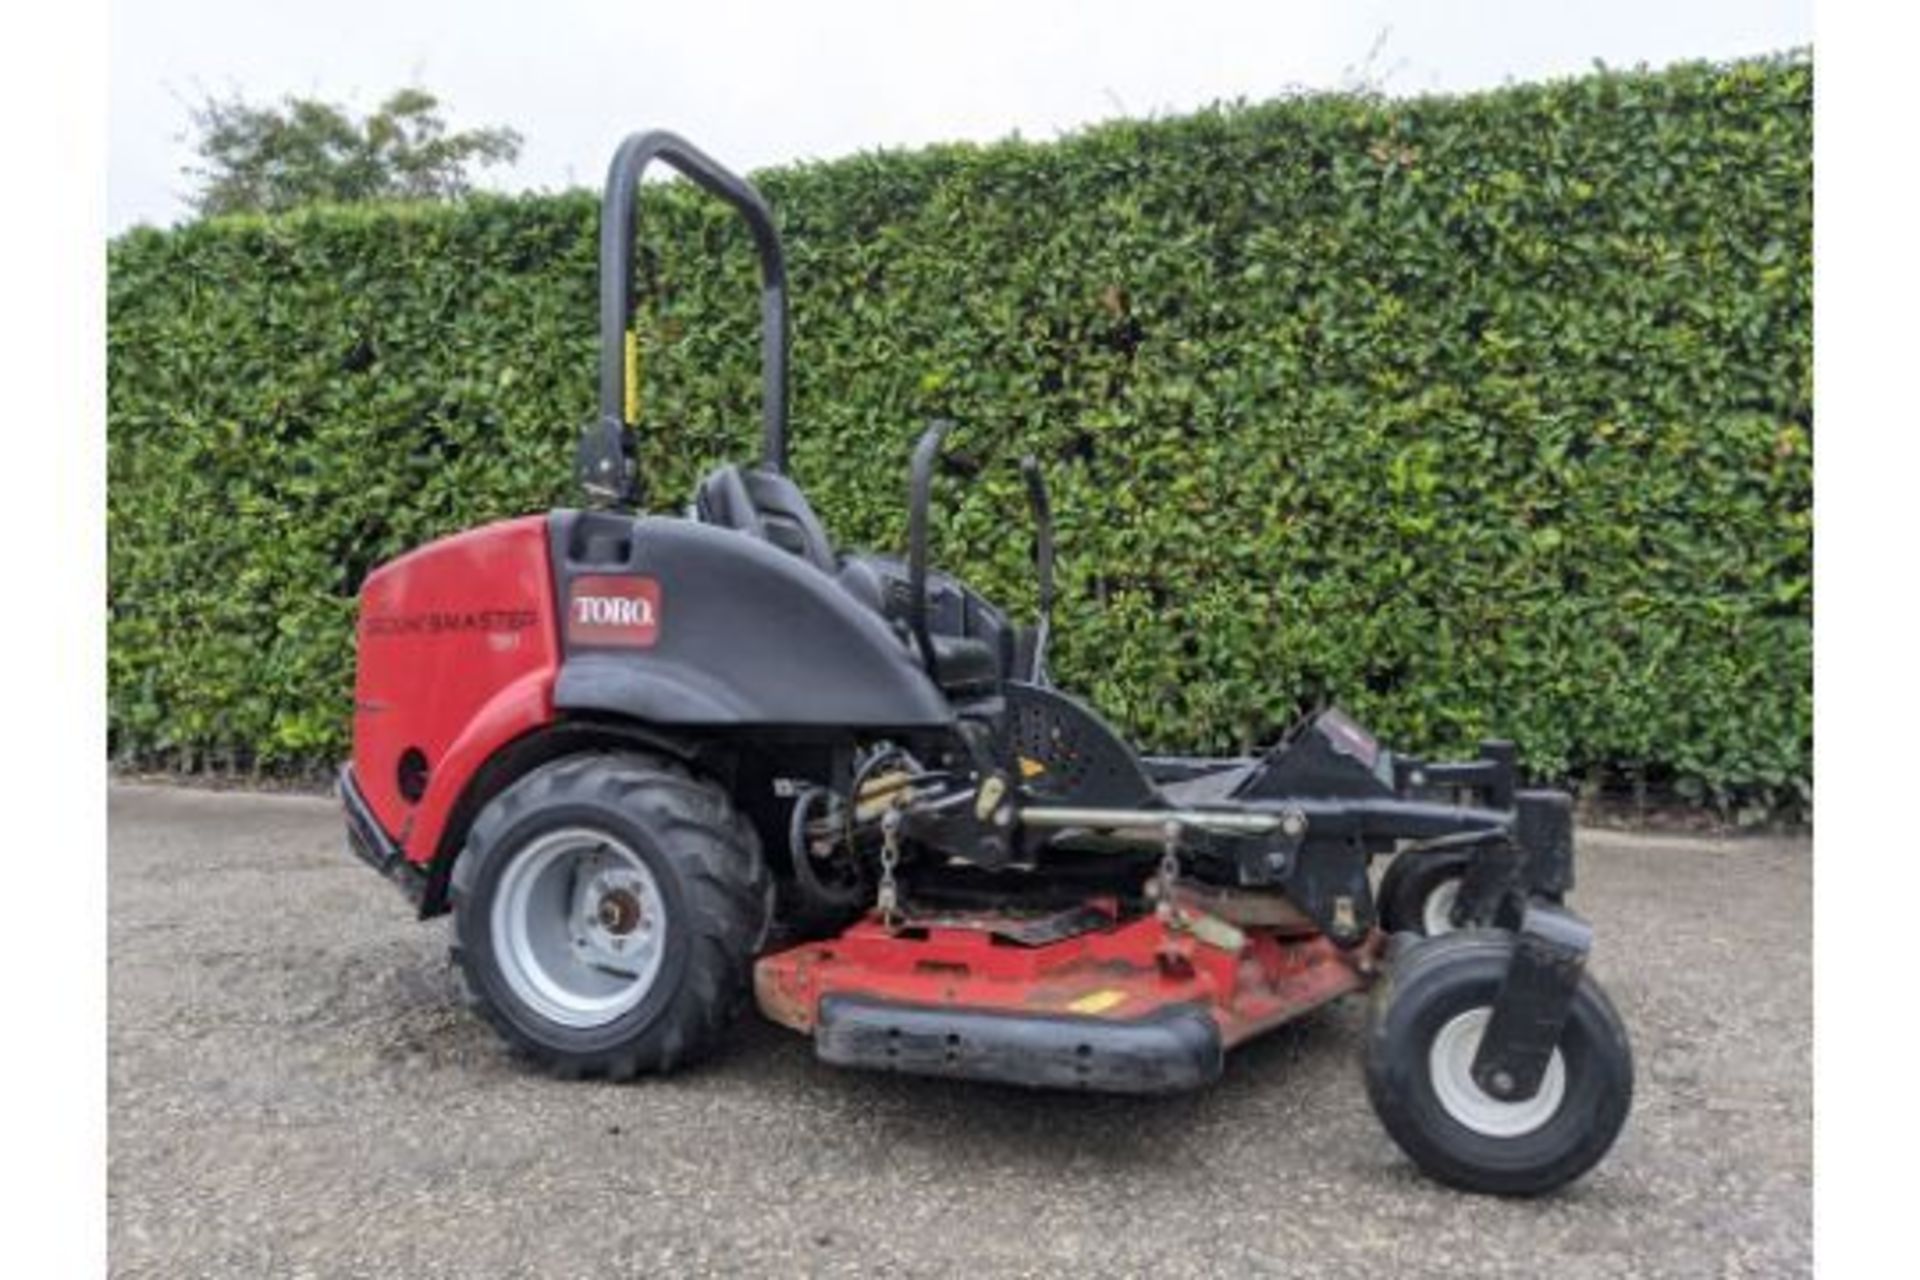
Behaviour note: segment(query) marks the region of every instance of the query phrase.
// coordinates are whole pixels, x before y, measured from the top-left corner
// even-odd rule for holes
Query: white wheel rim
[[[1471,1068],[1491,1015],[1491,1007],[1483,1006],[1456,1015],[1443,1026],[1433,1040],[1429,1054],[1430,1077],[1436,1097],[1449,1116],[1475,1133],[1494,1138],[1516,1138],[1539,1130],[1557,1114],[1565,1098],[1566,1076],[1561,1050],[1554,1049],[1539,1088],[1532,1098],[1520,1101],[1504,1101],[1484,1091],[1472,1077]]]
[[[1431,937],[1456,931],[1452,920],[1452,911],[1458,898],[1461,882],[1460,877],[1451,877],[1438,883],[1427,895],[1422,906],[1422,925],[1424,933]]]
[[[593,1028],[606,1025],[637,1006],[649,992],[660,971],[668,929],[663,895],[644,861],[625,844],[600,831],[576,826],[547,833],[522,850],[505,870],[493,900],[489,930],[496,960],[511,992],[540,1016],[570,1028]]]

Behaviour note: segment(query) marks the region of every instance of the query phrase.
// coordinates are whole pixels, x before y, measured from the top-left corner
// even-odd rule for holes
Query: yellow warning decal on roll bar
[[[637,331],[630,329],[625,332],[624,355],[624,416],[626,424],[634,424],[638,422],[640,410],[640,386],[639,341]]]

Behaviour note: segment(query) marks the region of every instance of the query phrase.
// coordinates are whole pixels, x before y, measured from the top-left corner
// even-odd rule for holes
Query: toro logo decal
[[[574,578],[569,587],[566,620],[566,638],[569,644],[577,645],[649,648],[657,642],[660,624],[660,588],[656,578],[620,575],[587,575]]]

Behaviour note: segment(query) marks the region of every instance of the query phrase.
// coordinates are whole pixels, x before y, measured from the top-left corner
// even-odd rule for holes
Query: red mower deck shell
[[[1175,1006],[1203,1006],[1219,1028],[1223,1047],[1230,1047],[1370,983],[1378,938],[1345,953],[1320,933],[1287,936],[1269,929],[1244,929],[1238,953],[1149,915],[1041,945],[1013,944],[995,933],[996,918],[986,913],[889,929],[876,917],[865,918],[834,938],[804,944],[763,957],[755,969],[756,1000],[766,1017],[807,1034],[815,1030],[821,1000],[830,996],[861,996],[910,1007],[1030,1016],[1084,1017],[1121,1022],[1143,1021]]]
[[[376,820],[415,865],[431,861],[448,815],[468,779],[501,745],[553,719],[552,691],[559,660],[547,517],[537,515],[497,522],[428,544],[379,568],[368,577],[361,593],[354,728],[354,775]],[[425,767],[425,788],[411,801],[403,790],[403,764]]]

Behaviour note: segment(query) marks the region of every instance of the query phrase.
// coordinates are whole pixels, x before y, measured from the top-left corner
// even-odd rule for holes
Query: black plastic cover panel
[[[611,712],[655,724],[839,728],[844,730],[933,729],[952,724],[951,707],[889,624],[807,561],[755,538],[689,520],[598,512],[558,511],[549,523],[564,658],[554,694],[558,710]]]

